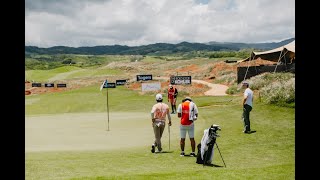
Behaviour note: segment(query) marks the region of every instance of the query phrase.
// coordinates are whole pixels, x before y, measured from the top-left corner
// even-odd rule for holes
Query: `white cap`
[[[162,100],[162,95],[161,94],[157,94],[156,96],[156,100]]]
[[[243,85],[249,85],[249,82],[247,81],[242,82]]]

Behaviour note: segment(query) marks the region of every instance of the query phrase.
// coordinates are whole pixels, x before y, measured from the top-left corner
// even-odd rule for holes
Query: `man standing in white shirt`
[[[243,107],[243,116],[242,114],[244,124],[244,128],[243,133],[251,133],[250,122],[250,113],[252,109],[253,99],[253,92],[249,87],[249,83],[247,82],[243,82],[243,86],[241,87],[245,88],[244,95],[242,103]]]

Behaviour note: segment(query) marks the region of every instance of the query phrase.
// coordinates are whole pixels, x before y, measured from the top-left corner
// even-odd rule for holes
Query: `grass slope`
[[[217,140],[221,154],[226,164],[225,168],[219,153],[215,148],[213,163],[218,167],[204,167],[196,163],[196,158],[179,156],[180,152],[178,130],[179,121],[177,117],[173,117],[175,121],[171,130],[171,150],[168,152],[168,133],[166,128],[163,138],[164,150],[168,153],[152,154],[149,147],[154,137],[142,136],[138,138],[133,138],[129,136],[123,136],[120,140],[133,142],[150,139],[150,143],[140,147],[130,147],[113,150],[67,151],[35,152],[26,152],[26,179],[70,179],[74,180],[89,179],[198,179],[295,179],[295,110],[291,108],[279,107],[268,105],[255,101],[251,116],[251,128],[257,132],[252,134],[243,134],[241,116],[242,110],[240,96],[228,96],[226,97],[195,97],[194,101],[199,107],[199,118],[196,122],[195,137],[197,145],[200,141],[204,130],[212,124],[219,124],[222,129]],[[106,89],[100,92],[98,85],[71,91],[52,94],[46,94],[26,97],[26,116],[40,116],[44,114],[53,114],[89,112],[106,112]],[[137,92],[127,90],[124,86],[108,90],[110,112],[144,113],[149,117],[151,106],[155,103],[153,95],[141,95]],[[189,140],[186,140],[186,154],[191,151]],[[130,127],[134,129],[140,127],[142,123],[132,123]],[[133,122],[140,117],[131,117]],[[146,120],[148,127],[150,122]],[[130,128],[126,129],[130,132]]]
[[[57,68],[50,70],[27,70],[25,73],[25,78],[30,81],[34,80],[36,82],[42,82],[46,81],[55,76],[58,74],[65,73],[78,70],[81,70],[81,68],[72,66],[65,66]]]

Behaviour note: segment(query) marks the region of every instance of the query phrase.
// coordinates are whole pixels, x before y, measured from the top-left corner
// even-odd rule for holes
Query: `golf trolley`
[[[223,159],[217,143],[216,140],[217,136],[218,138],[219,136],[217,133],[218,130],[221,130],[220,126],[215,124],[214,124],[210,126],[210,128],[204,130],[204,134],[201,141],[202,142],[197,145],[198,150],[196,163],[206,165],[211,165],[212,159],[213,158],[214,146],[216,143],[216,146],[223,161],[225,168],[226,166],[226,165]]]

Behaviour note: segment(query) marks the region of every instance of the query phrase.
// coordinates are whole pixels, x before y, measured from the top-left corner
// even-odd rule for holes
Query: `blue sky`
[[[277,42],[288,38],[295,37],[295,0],[289,0],[58,0],[53,1],[38,0],[25,0],[25,44],[28,45],[41,47],[64,46],[78,47],[82,46],[115,45],[115,44],[133,46],[144,45],[162,42],[165,43],[178,43],[184,41],[205,43],[210,41],[227,42],[260,43],[258,42]]]

